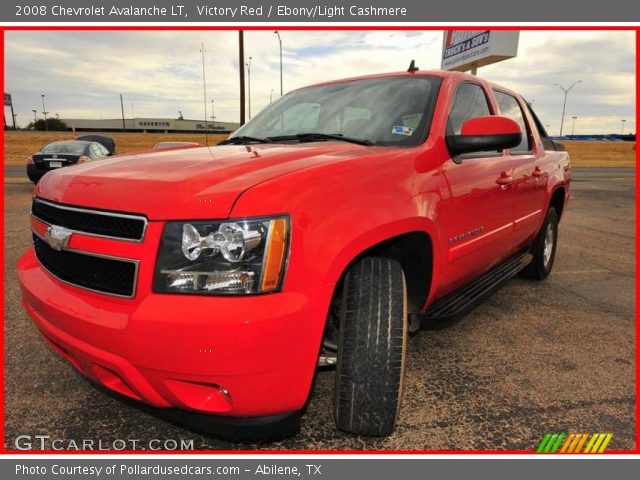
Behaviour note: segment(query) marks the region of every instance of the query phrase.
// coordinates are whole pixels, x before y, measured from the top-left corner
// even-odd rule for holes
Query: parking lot
[[[562,221],[556,263],[552,275],[544,284],[515,278],[458,323],[445,330],[425,331],[410,340],[404,401],[397,430],[388,438],[352,437],[336,430],[332,418],[333,372],[319,372],[299,435],[281,442],[255,445],[231,443],[214,438],[207,438],[156,419],[95,389],[45,344],[22,309],[15,271],[17,259],[30,243],[28,212],[32,186],[17,175],[5,178],[5,443],[12,449],[15,436],[45,434],[57,439],[94,439],[109,443],[116,439],[139,439],[143,445],[150,439],[193,439],[195,449],[329,449],[460,450],[534,450],[546,432],[613,432],[610,449],[634,449],[635,434],[635,168],[603,169],[575,169],[571,203]]]

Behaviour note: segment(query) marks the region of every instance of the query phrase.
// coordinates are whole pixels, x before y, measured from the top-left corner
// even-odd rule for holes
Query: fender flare
[[[438,284],[438,273],[440,269],[440,248],[438,241],[437,227],[433,221],[424,217],[411,217],[378,226],[354,238],[342,248],[331,263],[325,275],[325,284],[331,284],[336,285],[353,261],[369,249],[387,240],[403,235],[413,233],[424,233],[428,235],[431,241],[432,251],[432,277],[427,298],[430,299],[434,290],[434,286]]]

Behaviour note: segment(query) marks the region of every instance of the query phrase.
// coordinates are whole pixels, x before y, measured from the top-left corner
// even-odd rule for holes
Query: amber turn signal
[[[288,224],[286,218],[279,218],[271,220],[270,233],[267,240],[266,255],[261,285],[261,292],[267,292],[272,291],[277,289],[281,280],[280,276],[283,271],[283,265],[285,260]]]

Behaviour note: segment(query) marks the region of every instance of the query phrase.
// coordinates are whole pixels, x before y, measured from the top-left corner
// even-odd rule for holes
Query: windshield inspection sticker
[[[392,129],[392,133],[395,134],[408,136],[412,135],[413,131],[413,128],[404,126],[393,126]]]

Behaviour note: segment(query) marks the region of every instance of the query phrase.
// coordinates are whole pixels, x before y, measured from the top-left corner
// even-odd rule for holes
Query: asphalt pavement
[[[547,432],[613,432],[610,449],[633,449],[635,438],[635,169],[575,169],[571,201],[560,226],[559,246],[554,271],[547,281],[539,283],[516,277],[459,322],[444,330],[422,332],[409,340],[406,384],[403,404],[396,433],[385,439],[351,436],[336,430],[332,419],[333,371],[319,372],[299,435],[273,444],[239,444],[199,435],[159,420],[96,390],[45,344],[21,307],[15,268],[18,257],[30,243],[28,212],[32,186],[19,176],[19,167],[6,167],[5,185],[5,446],[12,449],[17,435],[48,435],[68,445],[70,440],[101,440],[105,446],[116,440],[139,439],[139,448],[148,448],[149,439],[192,439],[195,449],[424,450],[532,450]],[[287,385],[275,385],[286,393]]]

